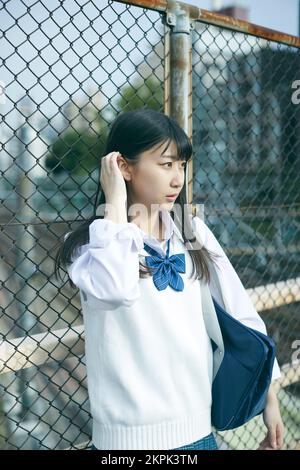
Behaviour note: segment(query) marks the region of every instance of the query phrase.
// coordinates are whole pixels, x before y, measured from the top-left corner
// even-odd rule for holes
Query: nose
[[[184,182],[185,175],[183,171],[179,169],[174,169],[174,174],[173,172],[172,179],[170,185],[172,187],[179,188],[183,186]]]

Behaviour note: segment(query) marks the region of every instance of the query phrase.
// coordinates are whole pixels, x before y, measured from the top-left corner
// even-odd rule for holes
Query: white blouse
[[[106,219],[96,219],[89,227],[89,242],[79,248],[68,268],[68,273],[75,285],[79,288],[85,329],[85,348],[89,396],[93,423],[93,443],[99,449],[173,449],[200,439],[211,432],[211,390],[213,367],[213,355],[211,343],[205,327],[202,311],[200,282],[189,279],[192,269],[192,261],[180,232],[167,211],[163,218],[166,227],[165,238],[170,240],[170,255],[178,253],[186,253],[186,273],[180,273],[184,283],[184,291],[175,291],[169,286],[164,290],[158,292],[151,277],[139,279],[139,262],[149,255],[144,249],[145,242],[164,255],[167,241],[160,243],[155,237],[149,236],[133,222],[118,224]],[[266,333],[265,324],[258,314],[232,265],[208,226],[198,217],[193,217],[192,224],[198,240],[211,250],[221,256],[218,260],[219,270],[211,270],[210,291],[219,304],[244,324]],[[278,364],[275,359],[272,381],[281,376]]]

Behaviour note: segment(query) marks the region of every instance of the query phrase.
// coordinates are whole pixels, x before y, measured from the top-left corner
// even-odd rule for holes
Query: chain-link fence
[[[194,202],[205,202],[206,219],[229,256],[243,283],[250,291],[252,299],[278,346],[278,359],[281,366],[292,362],[292,355],[300,343],[299,291],[300,281],[300,196],[299,187],[300,153],[300,107],[292,103],[292,85],[297,78],[300,62],[299,49],[268,40],[210,25],[199,23],[193,32],[193,142],[195,151],[193,179]],[[279,389],[278,396],[286,429],[285,443],[288,448],[295,448],[299,442],[300,402],[299,371],[290,368],[285,388]],[[238,449],[256,448],[264,436],[265,428],[261,417],[234,431],[223,433],[223,438],[229,446]]]
[[[110,122],[121,112],[147,105],[158,110],[168,112],[173,97],[167,93],[170,63],[168,57],[174,18],[168,10],[172,2],[161,1],[157,10],[144,7],[150,2],[140,2],[140,7],[115,1],[69,0],[52,2],[10,0],[2,2],[0,10],[2,64],[0,69],[1,145],[0,159],[1,287],[0,404],[0,449],[55,449],[88,447],[91,436],[91,420],[89,412],[84,354],[84,339],[79,295],[66,283],[60,283],[53,277],[53,259],[58,243],[65,234],[91,215],[98,179],[98,159],[103,149]],[[300,61],[298,42],[287,46],[287,36],[268,39],[265,31],[255,36],[241,31],[247,23],[235,22],[234,28],[228,18],[197,16],[195,7],[189,19],[194,21],[191,33],[191,135],[194,151],[192,174],[189,184],[193,203],[205,203],[205,218],[229,256],[278,347],[277,357],[282,370],[278,395],[286,432],[284,448],[293,449],[299,445],[300,394],[298,349],[300,345],[300,323],[298,311],[300,278],[299,171],[300,108],[291,97]],[[266,433],[261,415],[239,429],[217,434],[219,447],[232,449],[255,449]]]

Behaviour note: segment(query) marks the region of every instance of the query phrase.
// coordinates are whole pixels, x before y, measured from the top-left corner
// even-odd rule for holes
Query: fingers
[[[256,450],[275,450],[275,449],[266,443],[265,444],[261,444]]]
[[[107,158],[110,162],[114,160],[118,154],[118,152],[111,152],[111,153],[107,155]]]
[[[121,155],[120,152],[110,152],[110,153],[102,157],[100,162],[101,166],[101,171],[103,171],[107,173],[111,170],[114,170],[116,167],[116,162],[117,156]]]
[[[284,429],[283,425],[278,424],[276,430],[276,435],[277,445],[280,449],[283,445]]]
[[[120,154],[121,156],[120,152],[116,152],[116,151],[108,154],[103,158],[106,160],[104,160],[106,167],[108,167],[111,169],[115,169],[115,168],[117,164],[117,158]]]
[[[113,152],[110,159],[110,164],[112,169],[114,170],[118,170],[119,168],[117,162],[117,157],[121,154],[118,152]]]
[[[274,449],[279,449],[282,447],[283,443],[284,428],[282,424],[278,423],[276,425],[269,429],[268,437],[269,443],[272,447]]]
[[[273,423],[268,425],[268,432],[266,437],[267,439],[268,444],[274,449],[278,448],[277,447],[277,440],[276,431],[277,427],[275,423],[274,425]]]
[[[273,447],[271,443],[272,441],[270,439],[270,434],[268,433],[266,437],[261,441],[259,446],[257,450],[276,450],[276,447]]]
[[[284,429],[284,428],[283,424],[278,423],[274,428],[270,428],[266,437],[261,441],[259,446],[256,450],[277,450],[281,449],[283,445]],[[275,436],[275,446],[273,445],[273,441],[272,441],[274,434]]]

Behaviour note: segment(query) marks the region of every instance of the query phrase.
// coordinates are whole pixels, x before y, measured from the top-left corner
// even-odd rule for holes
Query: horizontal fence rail
[[[146,106],[173,116],[187,133],[193,145],[193,157],[187,166],[187,199],[196,214],[197,203],[204,204],[206,222],[222,246],[241,279],[256,310],[260,312],[269,333],[275,338],[282,377],[274,382],[286,430],[284,449],[299,449],[300,370],[298,350],[300,338],[299,304],[300,300],[300,200],[299,190],[300,108],[294,97],[300,66],[300,38],[174,0],[105,0],[101,2],[70,0],[58,3],[23,0],[6,0],[0,5],[0,112],[0,170],[2,183],[0,189],[1,302],[0,325],[0,449],[88,449],[91,443],[92,423],[88,400],[85,360],[84,329],[79,292],[70,288],[68,280],[58,281],[53,276],[54,255],[65,235],[91,216],[99,177],[99,163],[111,123],[119,113]],[[215,433],[221,449],[256,449],[267,432],[260,416],[238,429]]]
[[[84,354],[84,328],[82,324],[78,326],[73,326],[72,329],[66,328],[45,333],[13,339],[9,341],[5,341],[0,344],[0,374],[8,372],[15,371],[35,365],[37,366],[52,361],[61,361],[70,355],[78,356]],[[263,286],[258,286],[252,289],[248,289],[247,292],[257,312],[288,304],[287,303],[300,302],[300,278]],[[286,364],[282,366],[282,377],[277,381],[281,386],[285,386],[299,380],[300,372],[300,361],[290,364]],[[272,292],[272,298],[267,292]]]

